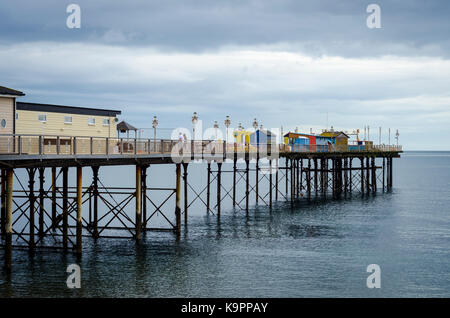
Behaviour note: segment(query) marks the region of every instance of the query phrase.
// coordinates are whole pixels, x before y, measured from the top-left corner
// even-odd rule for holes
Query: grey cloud
[[[382,7],[382,29],[369,30],[365,23],[367,15],[365,11],[368,1],[337,1],[333,0],[303,1],[288,0],[276,1],[212,1],[208,0],[162,1],[91,1],[83,0],[75,1],[82,7],[82,29],[70,30],[65,27],[65,2],[46,0],[32,2],[20,0],[3,4],[0,14],[0,39],[5,42],[29,41],[36,39],[68,42],[77,41],[89,41],[93,43],[116,43],[137,46],[153,46],[170,51],[189,51],[194,52],[214,50],[227,45],[251,46],[283,43],[291,50],[300,50],[315,55],[372,56],[391,54],[402,55],[416,55],[449,56],[450,44],[448,33],[450,26],[448,15],[450,11],[450,3],[444,0],[427,1],[413,0],[409,1],[391,0],[373,1]]]

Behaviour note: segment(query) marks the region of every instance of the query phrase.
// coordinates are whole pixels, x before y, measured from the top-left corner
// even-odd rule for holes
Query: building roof
[[[343,135],[348,138],[351,138],[348,135],[341,131],[323,131],[325,132],[321,133],[321,136],[330,137],[337,137],[341,135]]]
[[[124,121],[122,121],[118,124],[117,125],[117,130],[121,131],[121,132],[125,131],[129,131],[131,130],[135,131],[138,129],[136,128],[130,124]]]
[[[329,138],[326,136],[318,135],[303,133],[301,133],[289,132],[285,134],[284,137],[289,137],[293,135],[297,137],[302,137],[300,136],[308,137],[325,138]]]
[[[0,95],[4,95],[19,96],[24,96],[25,94],[23,92],[6,87],[2,86],[0,86]]]
[[[75,114],[85,115],[100,116],[114,117],[117,115],[121,114],[121,111],[95,108],[88,108],[82,107],[68,106],[45,104],[34,103],[20,102],[16,102],[16,109],[19,110],[35,111],[50,112],[62,113]]]

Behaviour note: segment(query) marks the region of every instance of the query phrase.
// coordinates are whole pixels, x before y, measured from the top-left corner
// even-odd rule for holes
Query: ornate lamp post
[[[399,133],[397,128],[395,138],[396,140],[396,144],[398,148],[398,143]]]
[[[192,140],[195,140],[195,131],[196,125],[198,121],[198,117],[197,112],[194,112],[192,117],[193,131],[193,136]]]
[[[158,125],[158,121],[156,116],[153,117],[152,126],[154,130],[154,150],[156,153],[156,129]]]
[[[217,132],[219,127],[219,125],[217,121],[214,121],[214,125],[213,126],[215,129],[215,137],[216,141],[218,137],[217,134],[218,136]]]
[[[256,118],[254,118],[254,120],[252,124],[254,129],[255,129],[256,138],[256,142],[258,149],[259,147],[259,133],[256,131],[258,127],[258,122]]]
[[[225,120],[224,123],[226,127],[226,143],[228,143],[228,133],[229,127],[231,123],[230,116],[227,115]]]

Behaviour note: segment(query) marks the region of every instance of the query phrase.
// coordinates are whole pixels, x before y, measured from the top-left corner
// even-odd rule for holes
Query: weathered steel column
[[[288,183],[289,169],[288,165],[289,163],[289,159],[285,157],[285,186],[286,200],[288,196],[289,191],[288,193],[288,185],[289,181]]]
[[[4,237],[6,233],[6,169],[2,169],[1,172],[1,199],[0,197],[1,205],[0,215],[1,217],[0,228],[1,236]]]
[[[312,159],[308,158],[308,164],[307,181],[307,196],[309,202],[311,199],[311,160]]]
[[[52,184],[51,190],[52,192],[52,205],[51,203],[52,209],[52,227],[54,231],[56,227],[57,212],[56,195],[57,188],[56,185],[56,167],[52,167],[51,170],[52,180],[51,178]]]
[[[270,158],[269,163],[269,195],[269,207],[272,208],[272,191],[273,186],[272,181],[272,161]]]
[[[45,189],[44,188],[45,178],[44,173],[46,168],[42,167],[40,168],[39,169],[39,218],[39,236],[41,239],[44,235],[45,230],[44,229],[44,217],[45,213],[44,204]]]
[[[372,192],[375,193],[376,193],[377,189],[376,170],[376,168],[375,157],[373,157],[371,158],[372,172]]]
[[[352,183],[353,183],[352,179],[353,173],[352,166],[352,162],[353,158],[349,158],[349,174],[350,172],[349,179],[349,192],[351,195],[352,191]]]
[[[183,163],[183,176],[184,196],[184,221],[187,226],[188,220],[188,163]]]
[[[291,180],[290,184],[291,192],[290,191],[291,195],[290,197],[291,199],[291,205],[293,205],[295,194],[295,177],[294,175],[295,161],[296,160],[292,159],[290,161],[290,170]]]
[[[246,164],[246,189],[245,193],[246,205],[246,212],[248,212],[249,208],[249,194],[250,196],[249,189],[249,161],[248,154],[246,154],[246,160],[245,158]]]
[[[135,205],[135,233],[135,238],[137,241],[141,240],[142,224],[142,213],[141,209],[142,189],[142,168],[140,165],[136,165],[136,184]],[[178,196],[178,188],[177,190],[177,196]],[[177,165],[177,170],[178,168],[178,163]],[[178,201],[178,197],[177,197],[177,201]],[[178,169],[177,172],[178,173]]]
[[[63,219],[62,220],[63,222],[62,226],[63,240],[63,248],[66,249],[68,248],[68,167],[63,167],[62,169],[63,185],[63,189],[62,196],[63,194],[62,215]]]
[[[303,180],[303,159],[300,159],[300,193],[303,189],[304,191]]]
[[[76,195],[77,208],[76,221],[76,252],[79,254],[83,253],[82,252],[82,194],[82,167],[78,165],[77,170],[77,181],[76,188],[77,186]]]
[[[232,196],[233,206],[237,205],[236,204],[236,178],[237,162],[236,153],[234,154],[233,165],[233,189]]]
[[[301,187],[300,176],[301,172],[300,171],[300,159],[297,159],[296,162],[296,196],[297,198],[300,194]]]
[[[360,170],[361,168],[361,193],[363,196],[365,191],[364,182],[364,158],[362,157],[360,157],[360,161],[361,165]]]
[[[318,159],[316,158],[314,158],[314,182],[315,194],[317,197],[318,193],[318,163]]]
[[[276,159],[276,163],[275,180],[275,200],[278,201],[278,178],[279,174],[278,176],[279,166],[279,158]]]
[[[98,198],[99,194],[98,189],[98,176],[99,166],[92,166],[93,176],[93,225],[92,223],[93,229],[93,236],[94,238],[98,238]]]
[[[142,206],[142,227],[144,232],[144,236],[146,234],[147,222],[147,170],[149,166],[150,165],[143,165],[142,168],[142,190],[141,188],[142,196],[141,202]]]
[[[385,157],[383,157],[382,168],[382,189],[384,193],[385,190]]]
[[[217,162],[217,201],[217,213],[218,217],[220,217],[221,209],[221,170],[222,164],[221,162]]]
[[[34,248],[35,243],[35,239],[34,235],[35,231],[35,204],[36,198],[34,192],[34,183],[35,183],[34,179],[36,168],[29,168],[28,170],[27,168],[29,179],[29,246],[30,248]]]
[[[393,186],[393,157],[389,157],[391,158],[388,158],[389,162],[389,188],[391,189]]]
[[[258,150],[256,159],[256,163],[255,168],[256,168],[255,173],[255,182],[256,180],[255,189],[255,197],[256,205],[258,204],[259,190],[259,144],[258,146]]]
[[[370,192],[370,161],[369,157],[366,157],[366,191],[368,195]]]
[[[175,230],[178,236],[181,232],[181,164],[177,163],[179,164],[176,164],[176,203],[175,212],[176,222],[176,226]]]
[[[344,158],[344,192],[345,198],[347,198],[348,188],[348,158]]]
[[[211,168],[211,164],[209,161],[207,164],[207,205],[207,210],[208,214],[210,210],[210,184]]]
[[[6,185],[5,208],[5,215],[6,219],[5,224],[5,266],[7,271],[11,271],[12,255],[12,229],[13,197],[13,169],[6,169]]]
[[[333,199],[336,198],[336,160],[333,158],[331,159],[332,163],[332,195]]]

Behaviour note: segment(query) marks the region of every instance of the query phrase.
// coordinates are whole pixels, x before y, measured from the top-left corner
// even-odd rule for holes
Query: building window
[[[91,117],[92,118],[88,118],[88,124],[91,125],[95,125],[95,118]]]
[[[15,119],[18,120],[19,119],[19,115],[16,111],[15,115]]]
[[[6,119],[2,119],[0,123],[1,128],[6,128],[7,123]]]
[[[42,114],[41,114],[39,115],[38,116],[38,120],[41,122],[46,122],[47,120],[46,119],[46,115]]]
[[[110,124],[110,119],[108,118],[104,118],[103,121],[103,125],[105,126],[109,126]]]
[[[67,124],[72,124],[72,116],[64,116],[64,123]]]

